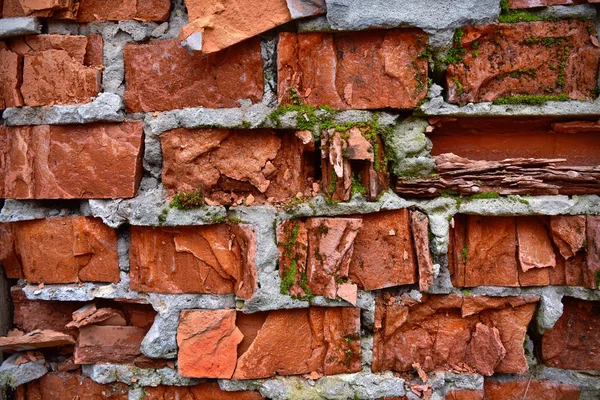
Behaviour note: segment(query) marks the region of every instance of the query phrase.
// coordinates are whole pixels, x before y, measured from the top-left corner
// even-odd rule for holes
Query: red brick
[[[596,289],[600,288],[600,217],[588,215],[586,218],[587,226],[586,232],[587,240],[587,267],[583,276],[586,287]]]
[[[593,99],[600,56],[600,48],[594,44],[595,30],[591,21],[566,20],[562,21],[480,25],[463,28],[459,46],[466,50],[460,63],[448,65],[447,82],[450,102],[477,102],[494,101],[504,96],[527,94],[536,95],[551,95],[566,94],[569,98],[583,100]],[[546,37],[555,42],[547,45],[543,42]]]
[[[360,351],[360,310],[356,308],[312,308],[310,309],[284,310],[270,312],[252,342],[238,359],[233,379],[245,379],[266,378],[276,375],[297,375],[316,371],[325,375],[356,372],[361,370]]]
[[[122,20],[155,21],[159,22],[168,20],[171,6],[170,0],[146,0],[142,2],[134,0],[80,0],[77,15],[77,22],[91,22],[95,20],[111,20],[118,21]]]
[[[116,363],[121,364],[134,364],[151,362],[151,360],[142,355],[140,349],[141,343],[147,332],[147,330],[140,328],[128,326],[105,326],[92,325],[81,328],[74,355],[76,364]]]
[[[214,53],[257,35],[292,20],[285,0],[232,0],[220,3],[215,3],[209,0],[185,0],[189,16],[190,24],[184,27],[180,33],[180,38],[183,40],[194,33],[199,32],[202,36],[201,52],[205,54]]]
[[[391,211],[369,214],[362,216],[362,224],[354,243],[354,249],[350,263],[349,272],[350,279],[358,284],[362,289],[371,290],[415,283],[417,279],[415,254],[408,210]]]
[[[28,383],[20,388],[20,397],[17,393],[17,400],[49,400],[66,398],[73,399],[116,400],[128,400],[128,386],[121,383],[107,384],[105,385],[97,383],[88,378],[76,373],[52,372],[45,375],[38,380]]]
[[[15,254],[21,265],[24,277],[31,283],[47,283],[104,282],[118,282],[120,278],[117,250],[117,236],[115,231],[103,224],[101,220],[87,217],[67,217],[7,223],[12,225]],[[17,270],[18,266],[9,265],[11,258],[0,260],[7,265],[8,270]]]
[[[508,5],[510,9],[520,9],[527,8],[542,7],[560,5],[583,4],[589,2],[586,0],[509,0]],[[591,0],[590,3],[594,3],[595,1]]]
[[[0,351],[12,352],[17,352],[59,347],[64,346],[72,346],[75,342],[71,336],[63,333],[49,330],[44,330],[40,331],[35,331],[27,334],[13,335],[6,337],[0,337]]]
[[[596,302],[590,302],[568,298],[563,298],[564,307],[563,314],[553,328],[546,331],[542,338],[542,357],[545,364],[551,367],[567,369],[584,370],[600,370],[600,358],[596,356],[600,351],[600,332],[598,328],[600,321],[600,304]]]
[[[434,129],[428,136],[433,142],[432,155],[436,156],[446,153],[453,153],[459,156],[477,160],[498,161],[509,158],[546,158],[553,159],[562,158],[567,160],[563,165],[582,166],[595,166],[600,164],[600,154],[596,149],[600,147],[600,125],[586,121],[572,121],[565,123],[549,119],[523,119],[503,118],[501,125],[496,118],[461,118],[435,120]]]
[[[177,129],[161,134],[161,140],[163,155],[163,184],[169,193],[201,190],[208,202],[226,205],[236,204],[252,195],[257,203],[266,203],[268,198],[273,202],[289,202],[299,193],[310,195],[315,177],[314,164],[315,148],[312,140],[306,143],[291,131],[280,132],[264,129],[251,130],[201,129]]]
[[[178,370],[180,374],[187,377],[206,378],[220,378],[231,379],[236,366],[238,346],[244,337],[242,333],[235,325],[236,317],[236,310],[184,310],[181,314],[177,335],[178,353]]]
[[[51,17],[57,15],[74,11],[76,7],[74,0],[4,0],[3,9],[2,13],[5,18],[10,17],[22,17],[26,16]]]
[[[445,395],[445,400],[484,400],[484,390],[453,390],[449,392]]]
[[[544,380],[530,379],[520,379],[502,382],[487,378],[484,382],[485,395],[487,400],[580,400],[580,390],[577,386]]]
[[[203,107],[216,108],[239,107],[238,99],[249,99],[254,103],[261,102],[263,94],[263,69],[259,38],[254,38],[214,55],[204,56],[199,54],[191,55],[181,45],[178,39],[154,41],[142,44],[127,44],[124,51],[126,88],[125,100],[127,112],[154,111],[161,111],[191,107]]]
[[[215,225],[171,228],[161,228],[132,226],[130,230],[131,237],[130,260],[131,290],[165,293],[210,293],[214,294],[235,293],[239,296],[248,299],[253,295],[256,285],[256,269],[254,262],[256,248],[254,234],[241,226],[221,224]]]
[[[164,386],[152,387],[148,387],[144,388],[145,396],[145,400],[171,400],[175,399],[198,400],[259,400],[264,398],[257,392],[249,391],[233,392],[229,392],[221,390],[217,382],[208,382],[189,387]]]
[[[282,105],[291,103],[291,89],[295,89],[305,103],[314,106],[329,106],[340,109],[413,108],[425,97],[427,90],[427,58],[419,58],[419,54],[425,50],[427,38],[423,31],[411,30],[387,30],[355,33],[280,33],[278,52],[278,73],[279,101]]]
[[[129,198],[135,196],[142,173],[141,161],[143,140],[143,124],[138,121],[119,124],[95,124],[77,125],[0,127],[0,143],[7,144],[0,149],[0,159],[5,160],[0,165],[0,196],[4,198],[29,199],[115,198]]]
[[[9,107],[19,107],[24,105],[23,97],[20,91],[20,87],[22,83],[22,57],[16,53],[11,51],[0,43],[0,110]]]
[[[527,363],[524,356],[523,343],[528,325],[534,313],[537,297],[518,297],[494,298],[481,296],[463,297],[456,295],[445,296],[435,295],[424,295],[419,304],[405,295],[399,299],[387,297],[379,298],[376,306],[372,371],[391,370],[401,372],[413,371],[413,363],[420,363],[424,370],[429,371],[440,368],[444,369],[453,368],[465,364],[481,373],[499,372],[506,373],[523,373],[527,371]],[[476,330],[483,339],[488,330],[492,335],[493,329],[497,329],[501,344],[499,355],[491,359],[471,344]]]
[[[434,270],[429,247],[429,222],[426,215],[418,211],[411,211],[410,216],[411,214],[412,231],[415,244],[416,255],[419,272],[419,289],[422,291],[427,291],[434,282]]]

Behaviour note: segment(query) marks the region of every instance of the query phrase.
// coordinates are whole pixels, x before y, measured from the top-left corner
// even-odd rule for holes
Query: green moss
[[[499,193],[497,192],[492,191],[490,192],[486,192],[480,193],[470,196],[470,199],[496,199],[500,197]]]
[[[368,191],[367,190],[361,182],[359,178],[354,175],[352,177],[352,195],[357,194],[366,195]]]
[[[511,72],[507,75],[513,78],[517,78],[517,79],[523,76],[529,76],[534,78],[537,77],[537,73],[535,69],[519,69],[516,71]]]
[[[161,214],[158,215],[158,221],[159,225],[163,225],[166,222],[168,214],[169,214],[170,210],[170,208],[166,208],[162,210]]]
[[[466,243],[461,252],[463,264],[466,264],[468,259],[468,249]]]
[[[329,192],[330,196],[334,196],[332,195],[335,193],[337,185],[338,177],[335,171],[332,168],[331,175],[331,180],[329,186]]]
[[[248,121],[242,121],[242,124],[241,124],[244,129],[249,129],[251,127],[251,123]]]
[[[228,222],[238,224],[243,224],[247,223],[247,222],[237,217],[233,216],[228,216],[227,219]]]
[[[565,73],[568,58],[570,54],[570,48],[569,46],[565,46],[562,53],[560,57],[559,72],[556,84],[560,88],[564,87],[565,82],[566,72]]]
[[[459,96],[463,94],[463,86],[459,79],[455,77],[452,77],[453,82],[457,85],[456,86],[457,92]]]
[[[512,105],[517,104],[536,105],[540,105],[545,103],[549,101],[566,101],[570,100],[568,95],[564,94],[554,95],[537,95],[524,94],[520,95],[516,95],[504,96],[497,99],[493,104],[502,105]]]
[[[170,207],[179,209],[180,210],[186,210],[190,209],[197,208],[204,206],[204,198],[202,190],[187,192],[180,192],[176,194],[173,199],[170,203]]]
[[[466,53],[466,49],[462,46],[462,37],[464,36],[464,32],[460,28],[455,31],[453,39],[454,45],[453,47],[449,49],[445,57],[442,57],[441,62],[448,64],[457,64],[463,62],[463,57]]]
[[[292,259],[289,269],[287,273],[281,280],[280,293],[284,295],[288,295],[291,287],[295,284],[295,280],[297,269],[297,261]]]

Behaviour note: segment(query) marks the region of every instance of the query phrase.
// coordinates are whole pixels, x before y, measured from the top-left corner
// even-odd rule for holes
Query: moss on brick
[[[501,105],[512,105],[516,104],[535,105],[540,105],[550,101],[566,101],[570,100],[567,94],[551,95],[537,95],[523,94],[521,95],[515,95],[505,96],[501,97],[494,101],[494,104]]]

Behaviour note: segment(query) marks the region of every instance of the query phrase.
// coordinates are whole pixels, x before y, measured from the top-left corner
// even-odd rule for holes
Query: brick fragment
[[[426,215],[418,211],[411,211],[411,222],[419,272],[419,289],[422,291],[426,291],[434,282],[434,270],[429,247],[429,222]]]
[[[463,53],[457,62],[448,66],[447,80],[449,101],[454,103],[495,101],[505,96],[524,95],[566,95],[569,99],[592,100],[595,92],[600,54],[600,48],[594,40],[596,34],[592,21],[564,20],[562,21],[480,25],[462,28],[462,35],[455,45],[456,53]]]
[[[171,7],[171,2],[168,0],[146,0],[142,1],[130,0],[80,0],[76,20],[81,23],[91,22],[95,20],[112,20],[116,21],[127,20],[150,21],[162,22],[168,20]]]
[[[583,248],[586,240],[586,216],[550,216],[550,231],[554,245],[557,246],[563,258],[568,259],[575,256],[579,250]]]
[[[461,389],[459,390],[452,390],[446,394],[445,400],[484,400],[484,390],[465,390]]]
[[[600,288],[600,217],[589,215],[586,217],[587,227],[586,231],[587,251],[586,256],[587,263],[587,267],[583,276],[586,287],[596,289]]]
[[[563,298],[563,314],[552,329],[547,330],[542,337],[542,357],[545,364],[555,368],[582,370],[600,370],[600,358],[596,356],[600,351],[600,332],[597,328],[600,321],[600,303],[569,298]]]
[[[4,49],[0,43],[0,110],[9,107],[19,107],[24,105],[23,98],[20,89],[22,82],[22,71],[21,67],[22,63],[22,56],[4,47]]]
[[[192,107],[224,108],[229,107],[239,107],[238,99],[249,99],[254,103],[261,102],[263,94],[263,69],[259,38],[253,38],[217,54],[208,56],[192,55],[180,45],[180,40],[161,40],[140,44],[128,43],[124,49],[126,89],[125,96],[127,112],[139,112],[162,111]]]
[[[4,243],[10,244],[12,240],[15,255],[1,260],[6,266],[8,271],[18,271],[20,266],[23,276],[31,283],[63,283],[86,282],[118,282],[120,278],[117,250],[117,236],[114,230],[103,224],[101,220],[88,217],[66,217],[8,223],[12,228],[12,236],[2,238]],[[12,265],[18,261],[20,265]]]
[[[21,387],[17,395],[17,400],[38,400],[70,398],[87,398],[101,400],[127,400],[129,389],[127,385],[121,383],[105,384],[105,385],[94,382],[93,380],[78,373],[52,372],[45,375],[38,380],[26,384]]]
[[[508,5],[510,9],[521,9],[528,8],[543,7],[559,5],[585,4],[586,3],[594,3],[597,1],[591,0],[592,1],[584,0],[509,0]]]
[[[0,142],[5,144],[0,150],[0,157],[4,162],[0,164],[0,196],[4,198],[29,199],[115,198],[134,198],[142,173],[141,163],[143,138],[143,124],[137,120],[120,124],[104,124],[4,127],[0,127]]]
[[[141,343],[147,332],[145,329],[129,326],[108,326],[91,325],[81,328],[75,349],[74,360],[76,364],[116,363],[121,364],[134,364],[150,362],[151,360],[141,354],[140,348]]]
[[[13,17],[35,16],[40,17],[52,17],[64,13],[71,13],[77,10],[77,0],[4,0],[2,7],[2,14],[4,18]]]
[[[254,262],[256,249],[254,233],[247,229],[233,225],[220,224],[216,225],[169,228],[162,228],[131,226],[130,270],[132,290],[163,293],[210,293],[215,294],[234,293],[243,298],[249,299],[254,293],[256,286],[256,269]]]
[[[412,371],[414,362],[420,363],[425,370],[462,368],[463,364],[483,374],[489,374],[493,372],[514,373],[524,373],[528,369],[523,347],[526,330],[535,310],[536,297],[523,297],[493,298],[481,296],[462,297],[457,295],[444,296],[434,295],[424,295],[419,304],[406,295],[396,298],[388,296],[378,298],[376,305],[372,371],[391,370],[401,372]]]
[[[546,380],[528,379],[518,379],[507,381],[499,381],[492,379],[488,379],[484,380],[485,399],[490,400],[547,400],[551,399],[562,400],[579,400],[581,389],[574,385],[570,385]]]
[[[33,350],[54,347],[73,345],[75,342],[71,336],[63,333],[49,330],[43,330],[32,332],[19,336],[18,335],[5,337],[0,337],[0,350],[2,351],[15,352]]]
[[[256,203],[266,203],[268,198],[273,202],[289,202],[299,193],[309,195],[315,178],[314,161],[315,146],[312,140],[305,141],[289,130],[279,133],[272,130],[260,129],[250,131],[219,129],[178,129],[162,133],[161,141],[164,160],[163,183],[169,194],[201,190],[207,202],[226,205],[237,204],[252,195]]]
[[[248,391],[244,391],[232,392],[221,390],[217,382],[207,382],[188,387],[166,386],[148,387],[144,388],[145,396],[145,400],[158,400],[187,399],[194,400],[199,399],[222,400],[259,400],[264,398],[258,392]]]
[[[307,104],[314,106],[330,106],[337,109],[415,108],[420,100],[424,99],[427,91],[427,59],[418,56],[425,50],[427,38],[421,30],[388,30],[345,33],[280,33],[278,49],[278,73],[279,103],[284,104],[291,104],[292,89]]]

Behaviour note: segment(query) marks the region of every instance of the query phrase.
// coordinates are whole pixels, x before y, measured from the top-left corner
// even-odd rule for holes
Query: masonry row
[[[334,307],[312,307],[302,309],[280,310],[247,314],[231,309],[212,310],[196,309],[181,311],[177,332],[177,372],[185,377],[198,378],[254,379],[285,375],[311,374],[314,380],[325,375],[359,372],[364,362],[361,353],[361,314],[358,308]],[[373,333],[372,358],[367,361],[373,371],[414,372],[416,368],[427,373],[441,370],[490,376],[495,373],[524,374],[529,370],[524,343],[533,326],[532,320],[539,296],[493,297],[466,295],[423,295],[417,300],[406,293],[394,295],[387,291],[377,298]],[[133,301],[98,300],[92,303],[27,300],[20,287],[12,287],[15,329],[0,339],[0,350],[14,354],[12,362],[27,351],[40,351],[39,356],[55,364],[58,371],[73,371],[86,364],[124,364],[153,369],[176,368],[173,360],[148,358],[140,352],[140,346],[156,315],[151,306]],[[537,344],[540,362],[550,367],[586,371],[600,371],[599,359],[588,356],[600,350],[600,337],[596,328],[600,320],[600,303],[564,297],[563,301],[564,312],[554,327],[544,332]]]
[[[501,195],[580,194],[600,194],[600,152],[600,123],[593,121],[570,121],[546,119],[505,119],[501,127],[495,119],[431,119],[427,121],[404,122],[381,129],[375,117],[367,123],[338,124],[328,120],[316,139],[311,131],[255,129],[175,129],[161,134],[162,160],[162,182],[170,197],[182,192],[199,192],[197,205],[284,204],[309,200],[320,193],[333,201],[346,201],[356,194],[361,194],[373,201],[390,186],[403,197],[468,196],[494,192]],[[130,121],[119,124],[49,125],[0,128],[0,197],[18,199],[128,198],[134,197],[143,174],[142,163],[144,148],[143,122]]]
[[[434,282],[434,269],[430,255],[428,220],[423,213],[403,209],[372,214],[334,218],[309,218],[282,222],[277,228],[281,292],[301,299],[318,295],[333,299],[340,298],[356,305],[357,289],[373,290],[418,283],[421,290],[427,290]],[[600,280],[600,216],[554,216],[490,217],[458,214],[454,217],[450,234],[449,268],[454,287],[496,286],[507,287],[552,285],[597,288]],[[224,223],[212,225],[175,227],[130,227],[129,265],[132,291],[163,293],[233,293],[244,299],[251,299],[257,287],[255,260],[257,244],[254,229],[245,223]],[[0,259],[9,278],[23,278],[33,284],[62,284],[84,282],[120,282],[120,273],[116,231],[104,225],[101,220],[89,217],[65,217],[0,224]]]
[[[336,109],[411,109],[425,101],[428,89],[428,61],[427,34],[415,29],[333,33],[280,33],[277,54],[279,104],[304,104],[315,107],[326,106]],[[592,21],[565,20],[561,21],[473,26],[457,30],[453,47],[448,58],[447,88],[450,103],[500,101],[510,96],[539,95],[558,100],[594,100],[597,96],[597,81],[600,49]],[[126,91],[125,100],[127,112],[151,112],[196,107],[220,108],[239,107],[239,99],[250,99],[254,104],[262,101],[264,89],[263,63],[260,39],[255,37],[211,55],[191,54],[176,39],[127,44],[124,49]],[[2,94],[0,108],[85,103],[101,91],[102,53],[103,43],[100,35],[80,36],[40,35],[13,39],[0,43],[0,90]]]

